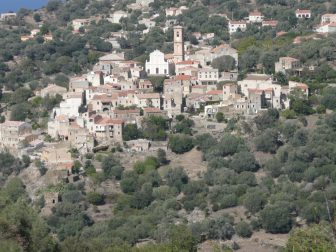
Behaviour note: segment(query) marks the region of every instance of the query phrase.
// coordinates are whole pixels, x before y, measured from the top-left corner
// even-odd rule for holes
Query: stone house
[[[110,64],[111,66],[119,64],[121,62],[125,61],[124,54],[122,53],[115,53],[115,52],[103,56],[99,58],[99,64]]]
[[[118,106],[122,106],[126,107],[133,106],[135,103],[135,95],[136,91],[134,90],[125,90],[127,91],[122,91],[118,93],[118,100],[117,104]]]
[[[3,150],[7,150],[11,152],[12,153],[17,153],[19,149],[23,148],[24,146],[25,145],[34,140],[38,138],[37,137],[36,135],[32,134],[32,127],[29,123],[18,121],[7,121],[1,124],[0,125],[0,148]]]
[[[91,123],[89,127],[89,131],[93,133],[95,138],[98,142],[122,142],[122,130],[124,122],[120,119],[112,119],[107,117],[103,117],[99,115],[95,115],[92,119]]]
[[[60,164],[66,164],[71,163],[73,162],[70,151],[70,144],[67,142],[59,142],[61,143],[51,144],[45,147],[43,151],[41,156],[41,160],[48,164],[46,165],[51,167],[56,166]]]
[[[67,89],[64,87],[59,86],[54,84],[48,84],[48,86],[40,90],[40,96],[43,98],[47,96],[53,97],[57,95],[62,95],[67,92]]]
[[[143,115],[144,117],[155,116],[160,116],[165,117],[167,116],[167,112],[164,110],[160,110],[159,108],[149,107],[148,107],[143,109],[144,114]]]
[[[152,81],[150,81],[146,79],[141,79],[138,81],[138,85],[137,89],[143,92],[153,92],[153,86],[151,82]]]
[[[145,152],[149,150],[150,146],[150,141],[146,139],[138,139],[134,140],[131,140],[126,142],[127,147],[133,151],[138,152]]]
[[[296,70],[301,67],[300,60],[296,59],[297,58],[287,57],[280,57],[278,62],[275,63],[275,72],[279,72],[286,73],[287,71]]]
[[[141,108],[150,107],[160,108],[161,106],[161,98],[159,93],[146,93],[142,94],[137,94],[135,95],[134,104]]]
[[[196,77],[197,79],[198,73],[199,68],[197,67],[189,66],[185,66],[187,67],[178,67],[176,70],[176,75],[186,75],[194,77]]]
[[[125,124],[135,124],[136,122],[137,117],[140,117],[140,109],[118,109],[116,108],[111,111],[111,115],[113,119],[119,119],[123,120]]]
[[[76,19],[72,20],[72,25],[75,31],[77,31],[81,28],[85,26],[89,25],[90,21],[90,19]]]
[[[114,108],[118,106],[118,98],[117,94],[95,94],[92,99],[88,102],[88,106],[90,111],[104,112],[108,112],[110,111]]]
[[[48,122],[48,136],[49,134],[52,138],[57,139],[67,140],[68,139],[69,131],[69,120],[68,116],[62,114],[57,116],[56,117]]]
[[[93,150],[94,146],[94,140],[93,135],[89,133],[88,129],[80,127],[77,123],[73,122],[74,123],[70,123],[68,133],[69,131],[68,138],[69,143],[70,141],[70,147],[78,149],[79,153],[84,153],[90,152]]]
[[[163,104],[163,108],[166,112],[167,110],[168,117],[172,118],[173,117],[181,113],[182,109],[183,101],[183,86],[181,82],[169,79],[164,81],[164,85]]]

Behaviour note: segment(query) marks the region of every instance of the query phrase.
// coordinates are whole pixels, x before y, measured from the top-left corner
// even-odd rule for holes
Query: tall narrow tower
[[[179,62],[184,60],[184,48],[183,31],[183,27],[181,26],[175,26],[174,29],[174,60],[175,62]]]

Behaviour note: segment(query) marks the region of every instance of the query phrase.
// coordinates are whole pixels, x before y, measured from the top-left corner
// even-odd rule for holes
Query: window
[[[156,68],[156,74],[159,74],[159,68]]]
[[[176,37],[180,37],[180,35],[178,31],[177,30]]]

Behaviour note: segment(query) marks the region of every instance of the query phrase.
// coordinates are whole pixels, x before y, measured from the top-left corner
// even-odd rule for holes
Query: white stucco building
[[[295,12],[296,18],[301,19],[310,19],[311,17],[311,11],[309,10],[301,9],[297,9]]]
[[[264,16],[260,13],[262,12],[256,11],[249,13],[249,17],[248,18],[249,22],[254,23],[260,23],[264,20]]]
[[[318,33],[325,33],[323,34],[331,33],[335,33],[336,31],[336,22],[331,22],[333,23],[325,23],[321,24],[315,28],[315,31]]]
[[[165,75],[167,76],[171,74],[172,70],[172,66],[165,58],[165,57],[164,53],[160,52],[159,50],[155,50],[150,54],[150,58],[149,61],[146,61],[146,66],[145,66],[147,74],[150,75]]]
[[[112,23],[120,23],[120,21],[123,17],[124,18],[128,17],[128,14],[126,12],[119,10],[121,11],[116,11],[113,13],[112,13],[110,18],[108,18],[108,22],[109,21]]]
[[[206,67],[208,68],[203,68],[199,69],[198,74],[198,80],[203,84],[215,84],[217,83],[219,78],[219,74],[218,69],[217,69],[210,67]]]
[[[323,15],[322,14],[321,20],[321,24],[329,23],[333,23],[336,22],[336,14],[332,14],[328,13]]]
[[[64,102],[63,100],[60,104],[59,107],[54,108],[53,111],[52,115],[54,118],[59,115],[64,115],[68,117],[78,117],[79,115],[79,109],[82,104],[82,102],[83,96],[81,92],[75,93],[77,92],[72,92],[74,93],[67,93],[63,95]]]
[[[244,21],[229,21],[229,33],[231,34],[236,32],[240,30],[241,31],[245,31],[247,27],[247,23]]]

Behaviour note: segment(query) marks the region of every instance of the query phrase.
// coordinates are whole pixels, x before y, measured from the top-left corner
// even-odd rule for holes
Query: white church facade
[[[147,74],[150,75],[164,75],[169,76],[173,71],[173,65],[168,62],[169,61],[165,59],[165,54],[158,50],[156,50],[151,53],[150,52],[150,56],[149,61],[146,61],[146,66],[145,66]]]

